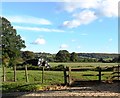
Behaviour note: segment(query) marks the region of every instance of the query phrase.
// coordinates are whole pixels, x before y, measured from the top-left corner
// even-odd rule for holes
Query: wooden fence
[[[119,81],[120,79],[120,65],[116,66],[114,66],[113,69],[113,71],[111,79],[118,78]]]
[[[78,70],[82,68],[75,68],[67,67],[69,68],[65,67],[64,70],[64,84],[67,85],[71,85],[72,81],[73,83],[72,77],[72,73],[71,75],[72,70],[76,70],[77,69]],[[119,66],[112,67],[113,71],[113,73],[109,76],[108,80],[112,80],[113,82],[114,78],[118,77],[118,80],[120,80],[120,66],[118,65]],[[101,83],[103,74],[102,75],[102,71],[103,71],[109,68],[110,67],[105,68],[107,67],[103,68],[99,67],[97,69],[98,75],[97,73],[98,80],[96,80],[100,83]],[[116,74],[117,72],[117,76]],[[68,72],[67,73],[67,71],[68,71]],[[91,76],[92,76],[92,75],[91,74]]]

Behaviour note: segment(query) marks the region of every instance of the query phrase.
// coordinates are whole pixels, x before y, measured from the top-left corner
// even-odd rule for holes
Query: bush
[[[64,69],[64,65],[60,64],[60,65],[52,67],[48,69],[49,68],[44,68],[44,70],[55,71],[63,71]],[[42,67],[41,67],[30,65],[28,63],[27,68],[29,70],[42,70]],[[25,66],[16,66],[16,70],[25,70]]]
[[[64,69],[64,65],[61,64],[61,65],[56,66],[51,68],[50,70],[57,71],[63,71]]]
[[[28,64],[27,65],[27,69],[30,70],[39,70],[43,68],[36,66],[35,66]],[[20,66],[16,66],[16,70],[25,70],[25,66],[24,66],[18,65]]]

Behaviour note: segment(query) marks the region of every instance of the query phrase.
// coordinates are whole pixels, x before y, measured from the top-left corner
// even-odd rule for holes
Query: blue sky
[[[17,30],[17,33],[21,35],[22,39],[24,39],[25,40],[26,48],[22,50],[27,50],[37,52],[43,52],[56,53],[60,50],[67,50],[70,52],[76,52],[97,53],[117,53],[118,51],[118,10],[117,3],[118,5],[118,0],[91,0],[91,2],[87,2],[90,0],[84,0],[86,1],[79,0],[79,2],[66,2],[66,0],[63,2],[3,2],[2,5],[2,16],[8,19],[16,30]]]

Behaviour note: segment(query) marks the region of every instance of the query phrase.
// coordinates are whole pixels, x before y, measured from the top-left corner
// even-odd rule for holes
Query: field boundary
[[[72,77],[72,71],[75,70],[73,71],[77,70],[78,71],[79,70],[80,72],[81,68],[75,68],[67,67],[69,68],[65,67],[64,68],[64,72],[63,70],[64,74],[64,84],[66,85],[70,85],[76,80],[72,79],[75,77]],[[112,74],[110,74],[107,80],[104,81],[109,82],[113,82],[115,80],[120,81],[120,65],[116,66],[113,66],[112,69],[113,70]],[[102,74],[103,71],[106,72],[104,71],[108,69],[112,67],[108,67],[100,68],[102,67],[97,67],[97,70],[98,74],[97,75],[91,74],[86,74],[83,76],[97,76],[98,78],[96,81],[99,83],[103,82],[102,81],[102,76],[105,74]],[[88,69],[86,70],[90,70],[92,69]],[[88,80],[91,81],[93,80]]]

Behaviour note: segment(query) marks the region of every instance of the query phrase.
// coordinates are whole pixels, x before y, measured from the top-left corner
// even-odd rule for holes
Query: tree
[[[56,58],[56,61],[62,62],[66,62],[70,61],[70,53],[66,50],[60,50],[56,55],[55,60]]]
[[[35,58],[35,56],[34,52],[30,51],[25,51],[23,52],[22,53],[22,58],[25,60],[27,60]]]
[[[103,58],[101,58],[97,61],[100,62],[104,62]]]
[[[0,46],[2,46],[2,57],[6,56],[4,55],[9,55],[7,56],[11,59],[9,60],[12,61],[12,64],[14,68],[14,77],[15,75],[14,80],[16,80],[16,77],[15,79],[16,75],[15,74],[16,72],[15,67],[16,69],[16,65],[17,61],[16,63],[17,59],[16,61],[17,57],[21,56],[20,55],[20,50],[23,48],[25,48],[25,42],[22,40],[20,35],[17,35],[16,29],[14,29],[10,22],[5,18],[4,17],[0,17],[0,21],[2,21],[2,25],[0,27],[1,32],[0,35],[2,39],[2,42]]]
[[[74,52],[72,52],[70,57],[70,61],[74,62],[78,61],[78,55]]]
[[[2,39],[2,54],[3,56],[6,52],[10,58],[14,58],[20,55],[20,50],[23,48],[25,48],[25,42],[22,40],[20,35],[17,35],[16,31],[8,20],[2,17],[2,18],[0,16],[0,21],[2,19],[2,31],[1,35]]]
[[[116,63],[114,62],[119,63],[120,63],[120,56],[118,54],[118,57],[114,57],[112,60],[112,62]]]

